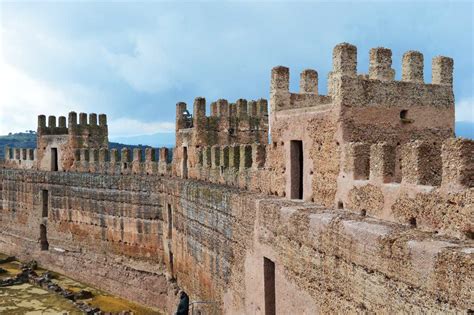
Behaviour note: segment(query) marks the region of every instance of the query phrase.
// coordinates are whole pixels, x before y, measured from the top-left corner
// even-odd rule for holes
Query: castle
[[[210,114],[206,115],[206,100],[200,96],[194,100],[192,115],[181,101],[176,106],[176,144],[171,153],[168,148],[109,150],[106,115],[84,114],[69,113],[67,127],[65,118],[38,116],[37,149],[7,148],[0,175],[0,251],[28,259],[34,258],[46,267],[97,286],[126,298],[172,312],[176,287],[184,289],[203,311],[230,314],[262,314],[470,312],[474,309],[473,287],[474,245],[474,141],[454,137],[453,59],[446,57],[433,57],[431,83],[424,83],[423,54],[409,50],[402,57],[401,81],[395,81],[391,50],[384,48],[370,49],[369,74],[357,74],[357,48],[344,42],[333,49],[332,71],[328,74],[328,95],[318,94],[318,71],[307,69],[300,74],[299,93],[289,91],[290,70],[282,66],[272,68],[269,107],[265,99],[250,101],[239,99],[233,104],[222,98],[210,104]]]

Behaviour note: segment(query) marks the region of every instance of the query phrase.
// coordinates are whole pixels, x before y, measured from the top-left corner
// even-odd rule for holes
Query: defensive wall
[[[67,128],[63,116],[55,126],[55,118],[38,117],[38,144],[36,149],[8,148],[0,172],[1,220],[0,251],[28,259],[36,259],[45,266],[127,298],[173,312],[178,287],[185,290],[193,301],[207,301],[202,310],[230,314],[396,313],[438,312],[455,313],[472,311],[474,307],[473,287],[474,141],[454,137],[453,60],[446,57],[435,57],[432,62],[432,83],[424,83],[422,53],[410,51],[403,55],[401,81],[394,81],[391,50],[384,48],[371,49],[368,74],[357,74],[357,48],[344,42],[333,50],[333,68],[328,77],[328,95],[318,94],[318,72],[308,69],[300,74],[300,92],[289,92],[290,69],[280,66],[272,69],[269,108],[266,100],[229,102],[223,99],[210,103],[210,114],[206,115],[206,99],[195,98],[192,115],[182,101],[176,105],[176,145],[172,153],[167,148],[108,150],[107,145],[107,124],[105,115],[92,115],[80,114],[79,125],[71,112]]]

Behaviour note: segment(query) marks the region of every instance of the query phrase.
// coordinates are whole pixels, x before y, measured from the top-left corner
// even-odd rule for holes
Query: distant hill
[[[5,146],[13,147],[30,148],[36,148],[36,132],[32,131],[28,131],[30,132],[20,133],[11,134],[4,136],[0,136],[0,158],[4,159],[4,152]]]
[[[10,134],[5,136],[0,136],[0,159],[4,159],[4,152],[5,146],[13,147],[26,148],[36,148],[36,132],[32,131],[28,131],[30,132]],[[137,148],[145,148],[150,146],[142,145],[136,145],[126,144],[114,142],[109,142],[109,148],[112,149],[114,148],[119,150],[125,147],[132,148],[130,149]]]

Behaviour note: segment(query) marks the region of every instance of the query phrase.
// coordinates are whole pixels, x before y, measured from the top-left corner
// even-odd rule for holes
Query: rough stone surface
[[[206,100],[196,97],[192,116],[181,101],[176,106],[176,145],[174,149],[160,148],[158,156],[148,148],[143,161],[141,150],[108,150],[106,115],[88,115],[70,113],[67,128],[64,118],[57,119],[38,116],[38,146],[36,150],[7,149],[6,159],[0,161],[0,251],[27,260],[35,259],[40,264],[129,299],[171,312],[175,309],[177,289],[184,289],[193,301],[210,301],[220,314],[265,314],[264,258],[275,263],[276,310],[278,314],[350,313],[461,313],[473,309],[474,141],[454,138],[454,100],[452,88],[452,59],[437,56],[433,61],[433,83],[423,83],[423,55],[409,51],[403,58],[402,81],[394,81],[391,50],[377,47],[370,52],[369,75],[357,75],[357,48],[344,42],[333,50],[333,68],[328,79],[328,95],[318,95],[318,76],[316,70],[304,70],[300,78],[300,93],[289,92],[290,69],[280,66],[271,71],[270,114],[266,100],[229,102],[223,98],[212,103],[210,115],[206,115]],[[58,150],[58,171],[51,171],[51,148]]]

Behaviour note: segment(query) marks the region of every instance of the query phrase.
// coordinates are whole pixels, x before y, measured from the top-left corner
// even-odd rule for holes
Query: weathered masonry
[[[204,97],[195,98],[191,114],[181,101],[176,108],[176,145],[171,155],[168,149],[108,150],[106,115],[84,114],[69,113],[67,127],[65,117],[60,117],[58,125],[54,116],[38,118],[38,140],[36,149],[8,148],[0,172],[0,251],[38,261],[45,266],[127,298],[172,312],[176,301],[176,286],[185,290],[193,301],[207,301],[198,306],[205,312],[215,309],[224,314],[405,313],[467,313],[474,309],[473,287],[474,243],[474,141],[454,137],[453,59],[436,56],[432,61],[432,83],[424,83],[423,54],[411,50],[403,55],[401,81],[395,81],[391,50],[384,48],[371,49],[369,74],[357,74],[357,48],[345,43],[335,46],[333,53],[333,68],[328,77],[328,95],[318,94],[318,72],[304,69],[300,77],[300,92],[289,91],[289,69],[281,66],[272,68],[269,105],[265,99],[250,101],[241,98],[234,103],[221,99],[211,103],[209,115]]]

